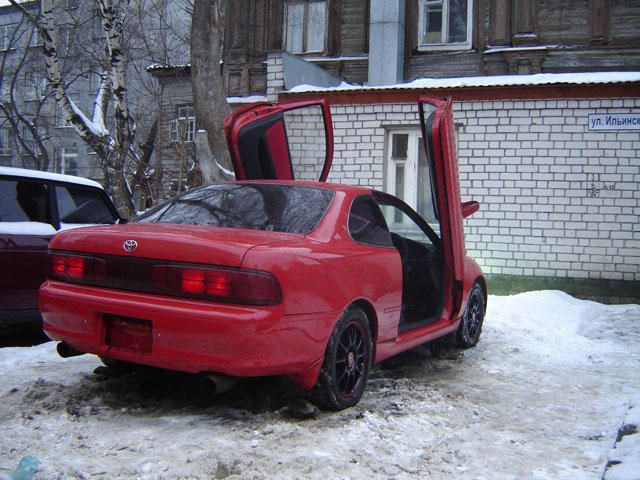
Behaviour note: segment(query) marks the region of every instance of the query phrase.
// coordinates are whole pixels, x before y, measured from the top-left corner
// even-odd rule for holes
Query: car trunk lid
[[[122,225],[80,228],[74,230],[62,232],[55,236],[49,245],[50,249],[71,252],[89,253],[101,256],[120,257],[118,263],[128,259],[153,259],[187,263],[239,267],[247,251],[256,246],[298,237],[300,235],[268,231],[189,225],[141,223]]]

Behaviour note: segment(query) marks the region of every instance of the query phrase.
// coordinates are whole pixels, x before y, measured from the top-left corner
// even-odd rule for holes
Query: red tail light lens
[[[251,305],[276,305],[282,302],[282,292],[278,280],[269,272],[227,267],[214,267],[206,265],[173,263],[150,259],[132,259],[109,255],[93,256],[50,251],[48,255],[48,277],[73,283],[95,285],[108,288],[164,295],[212,300]]]
[[[50,277],[71,281],[92,282],[104,277],[105,271],[105,263],[103,260],[88,256],[52,253],[48,253],[48,270],[47,275]]]
[[[153,284],[161,293],[202,298],[217,299],[237,303],[260,305],[273,305],[281,302],[282,294],[279,283],[275,277],[267,272],[226,268],[218,268],[172,265],[156,265],[153,269],[152,278]]]

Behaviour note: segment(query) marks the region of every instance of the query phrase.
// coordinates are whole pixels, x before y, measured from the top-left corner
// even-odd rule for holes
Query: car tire
[[[372,360],[372,343],[370,327],[365,313],[360,308],[349,308],[343,314],[337,323],[327,345],[323,365],[316,385],[311,395],[311,400],[323,409],[336,411],[351,407],[358,403],[365,389]]]
[[[458,328],[455,334],[455,346],[459,348],[469,348],[475,346],[478,342],[481,334],[485,312],[485,301],[484,292],[480,284],[475,283],[470,293],[468,301]]]

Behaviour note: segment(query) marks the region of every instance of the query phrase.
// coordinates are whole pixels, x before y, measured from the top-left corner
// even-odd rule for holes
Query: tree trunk
[[[191,69],[194,104],[197,128],[204,129],[207,133],[208,143],[212,154],[212,158],[198,158],[202,172],[204,183],[209,183],[223,178],[220,166],[228,170],[232,170],[231,164],[223,128],[223,123],[230,110],[226,101],[226,94],[223,84],[221,70],[221,60],[227,4],[227,0],[195,0],[193,13],[191,39]]]

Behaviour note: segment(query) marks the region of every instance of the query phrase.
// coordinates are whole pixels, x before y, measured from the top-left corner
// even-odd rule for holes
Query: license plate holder
[[[140,354],[150,354],[152,350],[153,330],[151,321],[109,314],[104,314],[103,319],[105,327],[105,342],[107,346],[124,350],[130,352]]]

